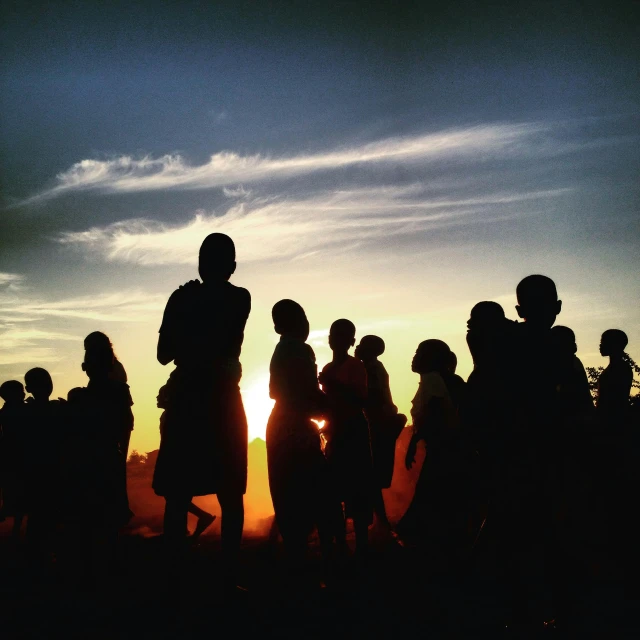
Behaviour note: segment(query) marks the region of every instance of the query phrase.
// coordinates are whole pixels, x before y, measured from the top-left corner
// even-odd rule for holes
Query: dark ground
[[[170,601],[163,595],[162,538],[128,535],[120,537],[115,583],[98,590],[85,583],[71,588],[56,568],[35,581],[24,558],[24,547],[14,548],[7,537],[0,539],[2,638],[164,638],[202,636],[275,637],[279,638],[427,636],[433,638],[473,638],[530,637],[506,628],[505,594],[496,581],[490,544],[486,544],[476,558],[457,574],[444,565],[441,552],[401,548],[394,540],[373,535],[372,552],[367,568],[358,567],[353,558],[321,588],[319,559],[312,552],[307,573],[292,579],[285,569],[281,545],[261,536],[244,539],[239,582],[248,590],[222,599],[218,587],[219,539],[215,536],[205,537],[189,550],[179,587],[180,601]],[[572,584],[575,608],[565,631],[546,629],[545,636],[588,638],[640,638],[640,608],[637,598],[618,572],[593,565],[587,577]],[[545,611],[545,591],[534,589],[540,597],[541,611]]]

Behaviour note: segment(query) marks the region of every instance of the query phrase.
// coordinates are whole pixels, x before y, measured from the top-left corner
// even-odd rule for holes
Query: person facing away
[[[84,340],[84,346],[85,350],[102,349],[113,351],[113,346],[108,336],[100,331],[95,331],[88,335]],[[109,379],[126,385],[128,381],[127,373],[124,367],[117,357],[114,351],[113,365],[109,374]],[[128,457],[129,446],[131,434],[133,428],[133,424],[132,422],[131,430],[123,436],[123,440],[120,444],[126,460]]]
[[[162,440],[154,473],[153,486],[156,493],[166,498],[164,526],[168,552],[172,554],[182,548],[188,507],[194,496],[217,494],[222,512],[222,546],[226,569],[221,573],[231,588],[241,539],[244,517],[243,496],[246,490],[248,441],[247,423],[239,388],[241,375],[240,356],[245,327],[251,307],[251,297],[247,290],[229,283],[229,279],[236,270],[235,247],[232,239],[221,233],[212,233],[204,239],[199,252],[199,273],[202,281],[191,281],[174,291],[167,303],[159,333],[157,359],[164,366],[174,361],[175,367],[167,383],[169,401],[166,411],[166,435]]]
[[[27,508],[26,440],[24,431],[25,425],[25,392],[22,383],[16,380],[10,380],[0,384],[0,398],[4,399],[4,404],[0,411],[0,488],[2,492],[2,507],[0,511],[0,522],[9,517],[13,517],[12,539],[17,540]]]
[[[26,402],[25,433],[29,446],[29,457],[27,466],[28,498],[28,512],[27,539],[35,553],[44,555],[51,540],[57,516],[57,507],[59,503],[60,459],[61,444],[65,427],[63,414],[64,408],[63,401],[49,399],[53,391],[53,382],[47,370],[38,367],[30,370],[24,376],[26,391],[32,395]]]
[[[457,447],[456,442],[458,421],[457,412],[444,379],[451,363],[450,350],[447,344],[440,340],[430,339],[420,343],[412,361],[412,371],[420,375],[420,383],[412,403],[411,415],[413,424],[413,434],[406,453],[405,464],[408,470],[414,465],[418,441],[425,440],[427,453],[417,482],[414,496],[408,510],[398,524],[397,531],[402,538],[421,538],[428,533],[435,518],[439,520],[447,533],[442,537],[452,539],[453,529],[457,529],[454,516],[460,507],[458,491]]]
[[[319,429],[311,418],[322,418],[325,411],[326,398],[319,388],[315,355],[311,347],[306,342],[309,332],[309,323],[302,307],[292,300],[284,299],[276,303],[272,310],[274,329],[281,337],[270,361],[269,392],[275,403],[267,424],[266,439],[269,483],[277,524],[290,560],[294,566],[303,559],[307,546],[308,535],[315,526],[318,530],[325,560],[331,544],[332,533],[330,519],[337,516],[338,503],[331,505],[331,493],[328,489],[327,464],[322,451]]]
[[[369,427],[363,411],[367,400],[367,376],[365,366],[356,358],[349,355],[349,349],[354,345],[356,329],[353,323],[346,319],[338,319],[330,326],[329,345],[333,353],[333,360],[322,369],[319,380],[328,399],[329,408],[327,425],[322,429],[327,441],[325,451],[338,493],[338,499],[345,504],[345,517],[352,517],[356,536],[356,552],[360,555],[366,554],[368,547],[368,527],[372,522],[371,488],[372,484],[372,466]],[[339,544],[344,547],[346,530],[342,519],[338,533]]]
[[[629,413],[629,398],[633,380],[633,371],[630,365],[624,358],[624,350],[628,343],[627,335],[619,329],[609,329],[602,334],[600,345],[600,354],[605,357],[609,357],[609,364],[602,372],[598,380],[596,407],[601,419],[612,428],[620,428],[624,423]]]
[[[353,354],[364,364],[367,375],[367,400],[365,406],[365,412],[369,425],[374,476],[373,493],[373,506],[377,521],[384,526],[389,526],[382,490],[391,486],[393,475],[396,441],[407,421],[406,415],[399,414],[397,408],[393,402],[389,382],[389,376],[382,362],[378,358],[385,352],[385,343],[379,336],[367,335],[360,340]]]
[[[574,424],[587,421],[592,415],[594,408],[586,372],[582,363],[577,356],[577,347],[575,333],[566,326],[557,325],[551,328],[551,341],[556,363],[558,413],[562,421]]]
[[[200,536],[215,520],[216,516],[207,512],[191,502],[188,508],[188,512],[195,516],[197,520],[196,528],[191,536],[191,541],[196,542]],[[158,408],[165,410],[167,409],[169,400],[168,399],[167,385],[163,385],[159,390],[156,399]],[[160,415],[159,426],[161,441],[164,436],[166,428],[166,411]],[[188,529],[186,534],[189,535]]]

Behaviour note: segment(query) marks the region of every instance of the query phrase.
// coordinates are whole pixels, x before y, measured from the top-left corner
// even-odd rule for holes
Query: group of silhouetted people
[[[433,541],[455,564],[486,538],[495,542],[499,567],[512,599],[512,620],[526,621],[531,558],[538,558],[547,568],[557,617],[566,612],[571,571],[569,525],[577,476],[592,500],[600,501],[612,522],[624,527],[624,454],[631,423],[629,397],[634,375],[624,351],[628,337],[619,329],[604,332],[599,351],[611,361],[600,377],[595,406],[571,329],[554,325],[562,306],[552,279],[534,274],[521,281],[516,289],[520,322],[509,320],[499,303],[482,301],[471,309],[466,339],[475,365],[466,383],[456,372],[457,358],[445,342],[431,338],[419,344],[410,368],[421,377],[411,408],[412,435],[404,463],[412,468],[420,441],[427,450],[410,507],[393,532],[406,547]],[[346,521],[353,520],[357,558],[367,560],[369,528],[374,521],[389,530],[382,490],[391,486],[397,440],[408,419],[394,405],[385,368],[378,358],[386,351],[383,339],[370,334],[360,339],[353,356],[348,353],[356,343],[356,326],[346,318],[334,321],[328,335],[333,358],[318,375],[315,355],[307,340],[311,328],[303,307],[285,298],[272,307],[273,326],[280,339],[271,358],[269,392],[275,402],[266,430],[269,484],[278,528],[289,560],[296,566],[303,562],[311,532],[317,531],[324,560],[347,554]],[[198,534],[215,518],[193,505],[192,497],[216,494],[222,510],[222,580],[233,587],[243,527],[247,468],[247,423],[239,388],[241,376],[240,354],[251,303],[249,292],[228,282],[236,267],[234,242],[227,236],[216,232],[205,239],[199,253],[200,280],[190,281],[172,293],[164,312],[157,348],[158,362],[176,366],[158,395],[161,417],[161,442],[153,479],[154,491],[165,498],[164,536],[169,566],[177,571],[185,544],[188,511],[198,516]],[[86,387],[70,390],[67,401],[51,400],[52,380],[43,368],[27,372],[24,384],[8,380],[0,388],[5,404],[0,411],[3,515],[15,517],[14,533],[27,516],[27,536],[42,551],[59,521],[71,530],[90,526],[97,536],[109,541],[130,516],[126,488],[126,460],[133,419],[126,375],[106,335],[96,332],[86,337],[83,367],[90,381]]]

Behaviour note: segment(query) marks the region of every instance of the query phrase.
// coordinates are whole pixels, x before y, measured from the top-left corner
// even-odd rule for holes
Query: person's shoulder
[[[347,362],[349,367],[352,371],[366,375],[366,368],[364,364],[357,358],[353,356],[349,355]]]
[[[250,305],[251,301],[251,297],[250,293],[247,289],[243,287],[237,286],[227,281],[226,285],[228,294],[232,296],[235,301],[240,304]]]

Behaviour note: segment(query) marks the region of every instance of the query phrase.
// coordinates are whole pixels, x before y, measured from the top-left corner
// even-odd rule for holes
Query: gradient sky
[[[253,301],[243,352],[243,386],[252,436],[263,435],[269,404],[266,385],[269,359],[276,342],[269,311],[278,299],[289,296],[305,306],[312,326],[311,342],[321,366],[331,358],[325,339],[329,324],[341,316],[355,321],[359,336],[375,332],[387,342],[386,364],[397,404],[407,413],[418,382],[409,365],[417,344],[428,337],[445,339],[459,356],[459,371],[465,378],[472,368],[464,337],[470,308],[481,299],[497,300],[515,318],[515,284],[530,272],[553,276],[565,305],[558,321],[576,330],[580,356],[587,365],[605,364],[596,351],[601,331],[617,326],[629,334],[631,355],[640,358],[640,324],[638,270],[640,181],[638,3],[492,3],[458,2],[437,10],[420,2],[316,3],[188,3],[168,3],[3,3],[0,39],[0,380],[23,377],[25,371],[40,364],[53,373],[56,396],[87,382],[81,369],[83,336],[96,329],[108,333],[129,374],[137,422],[131,446],[146,452],[159,444],[155,394],[172,370],[155,361],[156,336],[165,302],[174,288],[194,276],[198,245],[210,231],[228,232],[236,242],[239,267],[232,281],[251,290]]]

